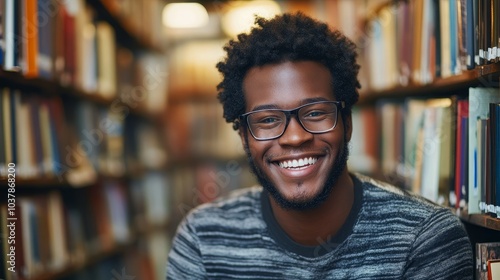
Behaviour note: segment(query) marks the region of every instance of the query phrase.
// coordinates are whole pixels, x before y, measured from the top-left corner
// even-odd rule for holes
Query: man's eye
[[[280,119],[275,117],[267,117],[262,119],[258,122],[261,123],[266,124],[270,124],[275,123],[280,121]]]
[[[322,116],[326,114],[326,112],[322,111],[311,111],[304,115],[306,117],[317,117]]]

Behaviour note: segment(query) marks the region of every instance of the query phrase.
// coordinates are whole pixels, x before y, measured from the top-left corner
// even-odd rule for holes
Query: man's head
[[[357,90],[360,86],[357,77],[359,66],[356,62],[355,45],[339,32],[329,30],[326,24],[320,23],[301,14],[285,14],[270,20],[256,19],[257,26],[248,34],[240,34],[237,40],[233,40],[224,48],[227,53],[227,58],[216,66],[223,75],[223,81],[218,85],[219,99],[223,105],[226,121],[231,122],[238,128],[253,171],[260,182],[283,208],[300,210],[314,208],[327,198],[340,175],[346,172],[346,164],[348,153],[347,145],[352,131],[350,114],[352,105],[358,100]]]

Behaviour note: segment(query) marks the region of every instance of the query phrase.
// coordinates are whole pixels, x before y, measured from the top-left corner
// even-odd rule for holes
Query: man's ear
[[[247,145],[246,140],[247,140],[246,136],[245,129],[244,127],[240,125],[237,132],[240,137],[243,147],[245,147]]]
[[[248,155],[250,154],[248,143],[248,129],[247,131],[245,127],[240,126],[238,130],[238,134],[239,134],[244,152]]]
[[[353,130],[352,123],[352,115],[351,113],[341,116],[344,118],[343,125],[344,123],[344,127],[345,137],[349,143],[352,135],[352,128]]]

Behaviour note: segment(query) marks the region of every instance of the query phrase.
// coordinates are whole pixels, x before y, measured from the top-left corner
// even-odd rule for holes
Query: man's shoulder
[[[416,234],[427,236],[434,234],[436,229],[442,229],[447,228],[449,232],[459,232],[463,234],[463,226],[458,217],[448,208],[437,204],[420,196],[383,182],[378,181],[368,177],[360,176],[357,178],[362,182],[363,188],[362,225],[364,225],[364,230],[372,230],[376,232],[380,232],[381,228],[373,225],[385,224],[383,229],[389,232],[402,232],[409,233],[408,237]]]
[[[363,198],[365,207],[371,208],[372,210],[390,213],[398,213],[398,215],[403,215],[406,213],[414,218],[418,217],[425,219],[431,216],[435,215],[439,212],[449,212],[449,216],[456,216],[447,208],[429,200],[421,196],[388,183],[373,179],[373,178],[358,174],[355,176],[362,182],[363,188]]]

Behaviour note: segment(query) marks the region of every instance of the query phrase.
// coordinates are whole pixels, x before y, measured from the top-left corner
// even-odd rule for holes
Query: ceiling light
[[[204,6],[198,3],[170,3],[165,6],[162,13],[162,20],[164,25],[169,28],[197,28],[205,26],[208,23],[209,19],[208,13]]]
[[[254,25],[255,19],[255,15],[265,18],[269,18],[273,17],[281,12],[280,6],[274,1],[261,0],[263,1],[231,1],[231,8],[222,16],[222,28],[227,35],[233,37],[243,32],[248,32]]]

